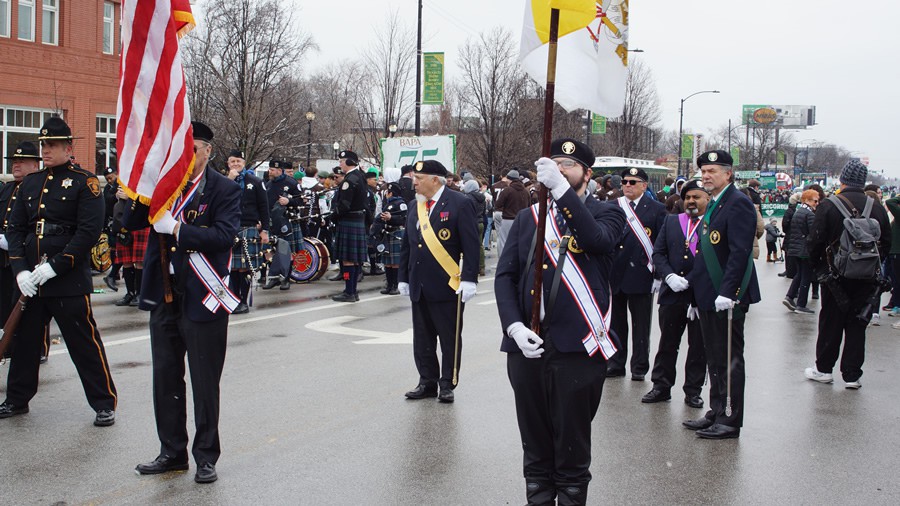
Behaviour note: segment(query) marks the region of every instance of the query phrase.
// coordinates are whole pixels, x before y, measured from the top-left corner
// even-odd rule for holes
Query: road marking
[[[412,329],[408,329],[398,333],[361,329],[345,327],[344,324],[363,319],[362,317],[346,315],[311,322],[305,325],[306,328],[319,332],[335,334],[346,336],[359,337],[367,337],[372,339],[353,341],[356,344],[412,344]]]

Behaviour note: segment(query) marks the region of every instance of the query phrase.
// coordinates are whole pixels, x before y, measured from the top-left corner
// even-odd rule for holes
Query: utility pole
[[[422,64],[421,60],[422,58],[422,0],[418,0],[418,31],[417,35],[416,82],[415,126],[415,136],[421,136],[421,127],[420,116],[421,110]]]

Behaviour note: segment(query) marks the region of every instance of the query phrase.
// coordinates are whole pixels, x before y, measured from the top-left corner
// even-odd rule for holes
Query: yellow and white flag
[[[555,88],[555,101],[568,111],[582,108],[607,117],[618,117],[623,113],[628,56],[628,0],[585,1],[581,0],[526,0],[526,5],[520,51],[520,60],[525,71],[542,86],[546,83],[550,16],[551,7],[560,9],[560,19]]]

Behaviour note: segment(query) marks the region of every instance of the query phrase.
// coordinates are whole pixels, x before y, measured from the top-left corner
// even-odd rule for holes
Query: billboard
[[[816,106],[808,105],[781,105],[759,104],[744,104],[742,108],[742,124],[750,126],[770,126],[787,129],[805,129],[816,124]]]
[[[384,138],[380,140],[381,146],[383,167],[401,167],[405,165],[411,165],[418,161],[425,160],[436,160],[440,162],[451,172],[456,172],[456,140],[454,135],[446,135],[442,136],[408,137]]]

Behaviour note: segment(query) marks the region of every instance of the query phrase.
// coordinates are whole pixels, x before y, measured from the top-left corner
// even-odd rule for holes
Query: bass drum
[[[304,237],[301,250],[293,254],[293,268],[291,274],[291,280],[296,283],[308,283],[316,280],[323,276],[329,266],[330,256],[326,245],[321,241],[315,238],[309,237]]]
[[[108,237],[105,232],[100,235],[98,242],[91,248],[91,258],[92,268],[96,271],[101,273],[106,271],[112,266],[110,248],[108,242]]]

